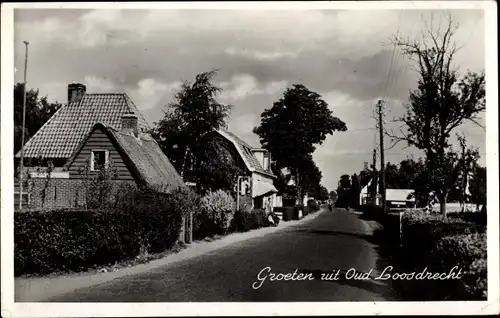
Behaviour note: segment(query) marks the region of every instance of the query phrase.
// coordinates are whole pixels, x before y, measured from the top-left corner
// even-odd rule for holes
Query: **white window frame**
[[[104,152],[105,154],[105,167],[106,169],[109,165],[109,151],[105,149],[93,149],[91,150],[90,171],[95,172],[97,172],[101,170],[96,170],[94,166],[94,152]]]

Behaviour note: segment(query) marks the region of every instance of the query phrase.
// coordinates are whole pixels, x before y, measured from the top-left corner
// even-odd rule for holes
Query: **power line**
[[[395,53],[396,49],[396,42],[394,42],[392,51],[391,56],[389,68],[385,85],[382,97],[383,97],[383,101],[385,102],[387,98],[387,91],[391,75],[393,66]],[[399,34],[401,21],[402,11],[400,11],[398,19],[398,27],[396,33],[398,36]]]
[[[365,131],[372,130],[376,130],[376,128],[372,127],[368,127],[370,128],[365,128],[353,129],[349,129],[345,132],[360,131]]]

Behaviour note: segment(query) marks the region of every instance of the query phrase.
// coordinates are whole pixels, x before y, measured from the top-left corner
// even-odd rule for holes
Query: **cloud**
[[[85,77],[83,83],[87,88],[87,92],[92,93],[111,93],[115,92],[117,88],[116,85],[111,79],[98,77],[98,76],[91,75]]]
[[[259,51],[242,49],[238,49],[231,47],[224,50],[224,54],[225,53],[231,56],[239,56],[252,59],[261,60],[267,60],[271,61],[278,60],[284,58],[295,58],[300,52],[281,52],[277,51],[271,52]]]
[[[147,79],[142,79],[137,83],[137,87],[135,89],[131,90],[130,95],[140,110],[147,110],[152,108],[158,105],[160,101],[166,97],[172,97],[175,92],[181,89],[182,83],[179,81],[168,83],[164,83],[161,81],[151,78],[145,78]]]
[[[232,77],[230,81],[224,81],[219,84],[223,90],[220,95],[220,99],[230,101],[238,101],[254,95],[272,95],[284,90],[287,85],[287,81],[274,81],[264,84],[259,84],[254,76],[247,74],[240,74]]]
[[[251,142],[248,137],[252,136],[253,132],[253,128],[259,124],[259,119],[258,115],[254,114],[247,114],[238,116],[231,119],[228,126],[229,130],[242,138],[248,142]]]
[[[67,84],[73,82],[87,83],[89,91],[126,92],[152,122],[162,116],[161,108],[171,101],[182,80],[192,81],[196,75],[214,68],[220,69],[216,80],[223,89],[219,101],[235,105],[230,126],[247,141],[257,145],[258,139],[250,131],[258,122],[260,113],[266,108],[270,108],[287,86],[300,83],[321,94],[336,116],[346,122],[349,131],[336,133],[319,146],[315,154],[319,166],[323,172],[325,185],[334,187],[341,173],[357,173],[366,160],[371,161],[375,132],[366,128],[374,127],[373,108],[380,97],[387,96],[387,127],[391,127],[389,121],[403,110],[402,103],[408,101],[408,90],[416,86],[416,74],[410,70],[408,59],[403,59],[398,49],[391,60],[393,47],[386,42],[399,29],[401,36],[412,37],[424,27],[424,20],[445,21],[446,15],[451,13],[460,26],[455,39],[465,46],[457,55],[455,62],[463,72],[468,69],[477,71],[485,68],[484,13],[480,10],[324,10],[280,11],[272,10],[65,10],[15,10],[14,43],[14,63],[18,70],[24,70],[24,40],[30,41],[28,83],[30,87],[37,88],[51,100],[66,101]],[[485,148],[485,134],[464,125],[465,132],[474,132],[468,139],[472,145]],[[393,161],[405,156],[404,151],[396,147],[388,157]],[[15,81],[23,82],[23,71],[15,73]],[[385,90],[388,71],[392,61],[392,74]]]

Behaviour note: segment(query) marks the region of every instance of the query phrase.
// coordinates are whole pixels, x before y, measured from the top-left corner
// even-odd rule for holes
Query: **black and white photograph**
[[[498,106],[496,3],[491,1],[361,2],[255,2],[204,3],[2,3],[2,57],[1,124],[2,317],[35,317],[227,315],[446,314],[499,314]]]

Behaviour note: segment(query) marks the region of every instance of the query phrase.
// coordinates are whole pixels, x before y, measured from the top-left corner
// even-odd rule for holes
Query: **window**
[[[92,150],[91,155],[91,171],[100,171],[105,167],[107,167],[108,163],[108,151],[106,150]]]
[[[257,209],[262,209],[263,207],[263,198],[261,195],[260,197],[254,198],[254,207],[252,208]]]

